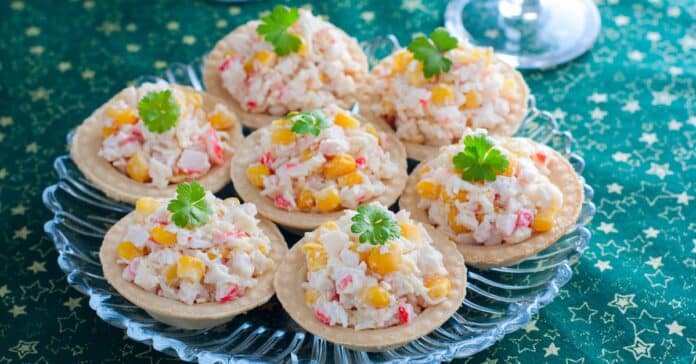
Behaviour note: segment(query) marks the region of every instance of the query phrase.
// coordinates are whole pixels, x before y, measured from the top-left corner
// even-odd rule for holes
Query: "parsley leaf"
[[[182,183],[177,186],[176,192],[176,198],[170,201],[166,209],[172,213],[172,220],[178,226],[183,228],[188,227],[193,227],[205,224],[213,213],[212,207],[205,199],[206,192],[198,182],[194,181],[190,183]]]
[[[373,205],[365,205],[357,208],[357,214],[352,217],[351,233],[358,234],[360,243],[368,243],[372,245],[381,245],[391,239],[395,239],[401,236],[401,230],[395,219],[391,217],[387,210],[381,207]]]
[[[465,137],[463,142],[465,147],[463,151],[458,153],[453,157],[452,161],[456,169],[462,173],[462,179],[473,182],[478,181],[495,181],[497,174],[504,172],[509,163],[507,157],[499,150],[495,148],[492,141],[484,134],[474,134]]]
[[[273,45],[275,53],[280,56],[284,56],[292,52],[297,52],[300,48],[302,44],[302,39],[296,35],[290,33],[286,30],[299,19],[299,12],[297,8],[291,8],[277,4],[273,9],[271,13],[261,18],[261,23],[257,28],[257,33],[262,36],[265,40]]]
[[[174,127],[180,115],[179,105],[174,98],[171,90],[163,90],[161,91],[152,91],[146,94],[140,101],[138,105],[138,111],[143,123],[149,131],[156,133],[162,133]]]
[[[453,37],[443,27],[438,27],[430,34],[429,39],[423,36],[416,36],[407,48],[413,54],[415,59],[419,60],[423,65],[424,77],[429,78],[440,73],[449,71],[452,63],[450,59],[444,57],[443,53],[457,47],[457,39]]]
[[[321,131],[329,126],[329,123],[323,113],[317,110],[318,111],[304,112],[294,112],[289,114],[284,118],[294,122],[291,129],[295,133],[300,135],[305,134],[311,134],[317,137],[321,132]]]

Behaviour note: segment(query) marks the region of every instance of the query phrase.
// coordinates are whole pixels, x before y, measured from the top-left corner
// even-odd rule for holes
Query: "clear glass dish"
[[[508,334],[527,324],[538,310],[556,297],[560,288],[570,280],[572,274],[571,265],[577,261],[587,246],[591,235],[586,226],[596,211],[592,202],[593,190],[585,184],[585,200],[577,225],[548,249],[514,266],[488,270],[470,269],[468,275],[467,296],[456,314],[438,329],[426,336],[399,348],[381,353],[358,352],[328,342],[306,332],[289,318],[276,299],[219,327],[203,330],[182,330],[157,322],[140,309],[123,298],[104,279],[98,257],[98,251],[104,235],[110,226],[131,210],[132,206],[111,200],[85,179],[68,154],[57,158],[53,164],[59,180],[43,191],[43,203],[55,216],[44,224],[44,229],[54,242],[59,255],[58,264],[67,275],[68,284],[89,297],[89,304],[101,319],[114,326],[124,329],[129,337],[184,360],[202,363],[310,362],[409,363],[433,363],[471,355],[485,349]],[[559,151],[570,160],[578,175],[582,175],[584,161],[573,152],[574,144],[570,133],[560,129],[551,113],[538,110],[532,96],[529,107],[530,111],[517,134],[548,145]],[[189,64],[173,64],[163,75],[163,79],[201,89],[200,60]],[[364,45],[373,64],[376,54],[397,45],[392,37],[383,37]],[[224,198],[236,194],[230,184],[217,195]],[[290,232],[284,232],[290,245],[299,239]],[[153,81],[154,77],[142,77],[138,82]]]

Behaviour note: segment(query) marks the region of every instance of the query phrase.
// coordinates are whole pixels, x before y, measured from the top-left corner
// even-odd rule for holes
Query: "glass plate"
[[[114,326],[124,329],[129,337],[184,360],[202,363],[308,362],[413,363],[433,363],[468,356],[483,350],[513,331],[527,324],[539,309],[553,300],[572,274],[570,266],[577,261],[587,246],[591,235],[586,226],[596,212],[592,202],[593,190],[586,184],[582,211],[576,225],[553,245],[540,253],[513,266],[488,270],[470,269],[468,273],[467,295],[457,313],[437,330],[400,348],[380,353],[359,352],[328,342],[305,331],[290,319],[275,298],[266,304],[221,326],[203,330],[181,330],[155,321],[142,310],[125,299],[108,284],[103,276],[98,257],[98,251],[105,233],[112,224],[132,210],[132,206],[109,199],[83,176],[69,156],[65,155],[57,158],[53,164],[59,181],[43,190],[43,202],[55,215],[43,228],[53,240],[59,253],[58,264],[67,275],[68,284],[89,297],[89,304],[101,319]],[[538,110],[532,96],[529,107],[530,111],[517,134],[551,146],[568,158],[578,174],[582,175],[584,161],[573,152],[574,143],[570,133],[560,129],[551,113]],[[173,64],[162,76],[165,80],[203,89],[199,60],[190,64]],[[385,54],[398,45],[394,37],[387,36],[363,45],[373,65],[380,53]],[[236,195],[231,184],[216,195],[223,198]],[[284,232],[290,246],[299,239],[290,232]],[[157,77],[143,77],[138,82],[152,81]]]

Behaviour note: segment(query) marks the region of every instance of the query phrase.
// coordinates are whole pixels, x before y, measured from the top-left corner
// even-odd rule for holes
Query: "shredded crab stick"
[[[271,126],[258,130],[262,133],[260,145],[255,151],[249,151],[246,175],[250,182],[261,190],[261,194],[271,199],[275,206],[284,210],[322,213],[334,211],[344,207],[353,208],[378,196],[386,191],[384,182],[399,175],[399,166],[382,147],[387,142],[383,134],[379,132],[370,124],[362,124],[348,112],[331,105],[322,111],[290,113],[287,117],[274,121]]]
[[[458,141],[466,128],[483,128],[494,132],[504,124],[511,122],[513,115],[523,114],[526,101],[524,81],[510,67],[495,59],[490,48],[478,48],[466,43],[459,43],[442,28],[438,28],[431,36],[432,41],[424,37],[417,37],[407,49],[399,50],[376,67],[372,73],[373,95],[378,95],[380,102],[368,102],[369,112],[380,117],[394,127],[400,139],[413,143],[431,145],[447,145]]]
[[[203,100],[201,94],[161,82],[157,83],[146,83],[138,87],[129,87],[123,92],[125,96],[104,106],[97,114],[102,123],[102,142],[99,154],[117,169],[135,181],[163,188],[172,183],[203,176],[214,166],[224,164],[226,156],[233,150],[229,143],[230,136],[226,131],[239,126],[235,116],[223,103],[217,104],[209,114],[202,107]]]
[[[294,110],[312,109],[356,99],[358,77],[367,73],[364,57],[355,57],[349,49],[348,37],[333,25],[313,15],[308,10],[276,6],[270,15],[262,17],[261,21],[252,21],[237,29],[226,39],[228,51],[218,67],[223,86],[240,105],[243,110],[248,112],[281,115]]]
[[[271,242],[260,227],[254,204],[241,204],[234,198],[222,200],[215,198],[212,193],[206,191],[196,182],[179,184],[175,199],[157,199],[146,197],[138,200],[135,207],[136,217],[135,223],[129,226],[117,248],[118,263],[123,265],[122,278],[152,293],[189,304],[212,302],[226,303],[243,296],[246,290],[255,286],[257,277],[272,268],[273,262],[269,257]]]
[[[555,215],[563,204],[563,196],[559,188],[549,180],[548,159],[550,148],[519,138],[514,138],[502,145],[488,136],[484,130],[477,130],[464,136],[462,143],[444,147],[436,158],[426,162],[419,169],[418,181],[415,188],[420,198],[418,207],[426,209],[430,222],[446,231],[458,243],[490,245],[519,243],[527,239],[533,234],[547,232],[553,228]]]
[[[326,222],[316,230],[306,235],[307,242],[302,246],[306,261],[307,277],[303,285],[305,303],[313,308],[316,320],[330,326],[352,327],[356,330],[388,327],[398,325],[407,325],[426,308],[446,300],[452,286],[440,252],[431,245],[432,241],[426,230],[419,224],[410,219],[408,211],[403,210],[395,214],[377,203],[359,207],[357,211],[347,211],[339,220]]]

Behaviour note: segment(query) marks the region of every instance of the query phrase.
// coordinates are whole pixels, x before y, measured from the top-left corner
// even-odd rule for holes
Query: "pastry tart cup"
[[[492,62],[497,62],[503,66],[505,78],[514,79],[521,89],[520,94],[518,112],[507,115],[504,122],[493,129],[488,130],[489,135],[494,136],[511,136],[518,130],[524,119],[528,111],[528,102],[530,94],[529,88],[521,74],[508,64],[494,57]],[[423,144],[402,140],[407,152],[409,158],[414,160],[421,161],[434,157],[440,149],[441,145],[435,145]],[[361,103],[365,105],[381,102],[382,98],[369,88],[367,90],[372,92],[364,93],[361,99]],[[393,56],[389,56],[374,67],[371,73],[383,68],[391,68],[394,62]],[[373,113],[370,107],[361,107],[361,113],[371,120],[383,120],[382,117]]]
[[[554,218],[554,224],[552,229],[543,233],[534,233],[530,238],[515,244],[505,243],[495,245],[461,244],[457,245],[467,264],[479,268],[487,268],[507,266],[518,262],[539,252],[552,245],[576,223],[581,211],[584,194],[583,184],[566,158],[554,150],[549,149],[548,158],[549,180],[558,187],[563,196],[563,203]],[[416,167],[408,178],[407,185],[399,201],[400,208],[409,210],[413,219],[431,225],[426,208],[418,208],[419,197],[415,188],[423,163]],[[504,146],[514,138],[496,138]]]
[[[270,124],[273,120],[278,119],[282,115],[273,115],[265,113],[253,113],[245,111],[241,108],[240,103],[224,88],[219,69],[229,50],[228,39],[238,32],[247,32],[249,27],[255,27],[255,23],[247,23],[237,28],[230,33],[218,42],[210,53],[206,56],[203,67],[203,78],[206,90],[210,93],[223,99],[232,112],[238,115],[243,125],[250,128],[255,129]],[[347,45],[349,54],[347,56],[360,62],[364,67],[364,72],[354,75],[357,91],[354,99],[348,99],[342,100],[337,104],[344,109],[350,109],[352,105],[358,101],[358,95],[367,87],[368,73],[368,67],[367,58],[357,41],[342,30],[332,24],[328,24],[340,33]]]
[[[211,168],[206,174],[189,178],[182,178],[162,189],[148,184],[137,182],[118,170],[98,154],[102,143],[101,129],[102,125],[97,117],[98,111],[107,105],[124,97],[123,92],[120,92],[97,110],[78,127],[70,145],[70,153],[71,157],[85,177],[108,196],[116,200],[133,203],[140,197],[168,197],[175,194],[176,183],[191,179],[197,180],[205,189],[216,192],[223,188],[229,181],[229,170],[232,158],[231,153],[225,153],[225,163]],[[224,106],[224,101],[208,93],[197,91],[190,87],[178,85],[171,86],[190,92],[196,92],[202,95],[203,103],[202,107],[207,112],[212,112],[216,104],[222,103]],[[241,125],[237,123],[234,127],[226,131],[229,135],[231,145],[238,145],[243,139]]]
[[[246,175],[246,170],[249,164],[234,158],[231,170],[231,176],[235,189],[243,201],[254,203],[257,207],[258,213],[274,222],[294,230],[305,231],[316,228],[324,222],[337,219],[343,214],[343,209],[326,213],[312,212],[290,211],[276,207],[271,199],[261,194],[260,190],[250,182]],[[407,173],[407,163],[406,152],[402,144],[385,123],[373,123],[378,130],[386,135],[388,143],[385,149],[390,155],[392,161],[398,163],[400,174],[385,182],[386,190],[383,194],[370,200],[366,200],[362,204],[378,201],[385,206],[389,206],[395,203],[406,185]],[[261,135],[260,131],[255,131],[246,137],[238,150],[252,150],[259,147]],[[360,123],[366,123],[362,119]]]
[[[259,282],[256,286],[247,290],[244,295],[232,301],[224,303],[211,302],[207,303],[188,304],[149,292],[122,278],[123,266],[118,264],[117,248],[121,238],[135,217],[136,212],[131,212],[110,228],[105,237],[99,252],[99,257],[104,275],[110,285],[129,301],[144,310],[155,319],[169,325],[185,329],[199,329],[213,327],[224,323],[230,320],[235,316],[246,312],[267,302],[274,294],[273,281],[274,269],[280,262],[288,250],[285,240],[276,225],[266,219],[260,218],[259,226],[269,238],[271,243],[270,257],[274,263],[274,267],[256,278]]]
[[[426,308],[408,324],[356,331],[353,327],[331,326],[325,325],[317,320],[312,309],[304,300],[302,284],[306,279],[307,268],[301,247],[307,241],[304,237],[293,246],[277,268],[274,281],[277,296],[284,309],[298,324],[311,333],[332,342],[357,350],[374,352],[390,350],[399,347],[428,334],[442,325],[457,311],[465,297],[467,271],[464,260],[453,242],[430,226],[423,224],[433,241],[432,245],[443,255],[443,262],[452,285],[447,300]]]

